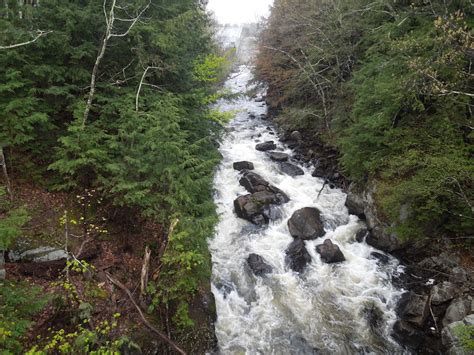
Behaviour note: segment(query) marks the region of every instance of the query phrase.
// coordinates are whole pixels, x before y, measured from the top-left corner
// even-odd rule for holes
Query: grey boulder
[[[339,247],[337,245],[333,244],[331,240],[327,239],[321,244],[316,246],[316,252],[320,254],[321,258],[322,261],[326,263],[336,263],[345,261],[345,258]]]
[[[320,211],[316,208],[310,207],[305,207],[294,212],[287,224],[289,229],[290,234],[295,238],[300,238],[304,240],[308,240],[315,239],[324,235],[324,228],[323,224],[321,220],[321,215]]]

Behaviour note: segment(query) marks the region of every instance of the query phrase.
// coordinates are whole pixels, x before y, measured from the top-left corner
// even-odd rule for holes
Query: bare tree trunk
[[[151,251],[147,245],[145,249],[145,250],[143,263],[141,273],[141,286],[140,290],[141,296],[145,296],[146,294],[146,289],[148,282],[148,278],[150,261]]]
[[[144,71],[140,81],[136,96],[135,105],[135,109],[137,113],[139,109],[139,97],[141,90],[143,83],[144,85],[144,80],[146,76],[149,69],[159,69],[159,67],[152,66],[148,66]]]
[[[117,0],[113,0],[109,11],[107,13],[107,0],[104,0],[103,4],[103,8],[106,24],[106,31],[92,71],[91,78],[90,88],[86,105],[84,112],[82,126],[84,129],[89,116],[96,89],[96,79],[99,67],[105,53],[109,39],[113,37],[126,37],[130,31],[150,5],[151,1],[145,6],[135,18],[129,19],[121,19],[115,17],[115,9]],[[116,20],[131,23],[125,32],[121,33],[113,33],[114,23]]]
[[[9,196],[12,201],[13,199],[13,194],[9,177],[8,172],[6,161],[3,149],[4,148],[0,147],[0,164],[2,167],[3,173],[7,191]]]

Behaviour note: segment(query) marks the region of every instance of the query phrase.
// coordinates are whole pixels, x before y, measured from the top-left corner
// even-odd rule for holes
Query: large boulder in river
[[[293,270],[297,272],[302,272],[307,264],[311,262],[311,257],[306,248],[303,239],[295,239],[289,246],[286,251],[286,257],[285,259],[288,266]]]
[[[255,149],[259,151],[267,151],[276,149],[276,144],[273,142],[275,141],[265,141],[267,142],[260,143],[256,145]]]
[[[272,272],[272,267],[266,263],[264,259],[259,255],[253,253],[247,258],[247,262],[250,268],[256,276],[264,276],[264,275]]]
[[[233,163],[233,167],[234,169],[239,171],[246,170],[252,170],[254,169],[254,165],[252,162],[246,161],[238,161],[240,162],[235,162]]]
[[[243,187],[245,187],[248,192],[253,193],[265,191],[275,194],[282,204],[289,201],[288,196],[282,191],[276,187],[272,185],[262,177],[256,173],[246,171],[243,175],[239,182]]]
[[[320,254],[321,258],[322,261],[326,263],[336,263],[345,261],[345,258],[343,254],[338,246],[332,243],[331,239],[327,239],[321,244],[316,246],[316,252]]]
[[[292,236],[296,238],[300,238],[306,240],[315,239],[324,235],[324,227],[320,216],[320,212],[317,208],[309,207],[305,207],[294,212],[290,219],[288,221],[288,225],[289,231]]]
[[[304,171],[302,169],[295,165],[287,162],[281,162],[280,165],[280,170],[284,173],[286,174],[294,177],[295,176],[304,175]]]
[[[281,200],[273,193],[266,191],[260,191],[258,192],[238,197],[234,202],[234,208],[238,217],[245,219],[257,225],[264,225],[268,223],[270,218],[269,206],[274,204],[276,205],[281,204]]]
[[[271,160],[279,162],[283,162],[287,161],[289,157],[288,154],[280,152],[279,152],[272,151],[267,153]]]

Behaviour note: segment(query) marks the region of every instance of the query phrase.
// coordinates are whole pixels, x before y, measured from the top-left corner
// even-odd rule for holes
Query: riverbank
[[[393,337],[410,351],[429,354],[450,353],[464,353],[469,337],[462,334],[468,334],[473,325],[474,303],[474,259],[471,251],[454,239],[428,236],[412,241],[405,241],[395,235],[385,217],[379,213],[381,209],[375,197],[377,180],[367,181],[364,186],[357,186],[345,177],[339,164],[340,154],[334,147],[329,147],[319,140],[304,132],[281,130],[282,141],[293,147],[295,153],[294,157],[303,163],[314,167],[313,175],[324,179],[327,183],[328,188],[337,187],[343,189],[347,194],[346,206],[352,214],[359,216],[366,223],[367,231],[359,235],[361,241],[396,257],[404,268],[404,272],[394,279],[394,285],[406,291],[397,306],[397,315],[398,319],[393,328]],[[269,118],[273,121],[277,121],[278,112],[273,111]]]

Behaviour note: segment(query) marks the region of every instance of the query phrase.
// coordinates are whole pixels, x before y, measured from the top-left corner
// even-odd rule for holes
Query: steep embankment
[[[469,335],[473,332],[471,303],[473,291],[472,268],[473,255],[472,234],[474,227],[473,203],[472,124],[472,9],[467,2],[455,1],[446,6],[432,2],[407,4],[388,0],[375,3],[360,1],[325,2],[319,1],[276,1],[266,28],[262,34],[256,72],[258,77],[268,85],[267,101],[274,120],[288,132],[287,137],[296,146],[301,158],[316,165],[315,175],[324,177],[331,184],[345,187],[348,193],[347,206],[350,212],[364,218],[368,227],[366,243],[398,256],[407,266],[404,287],[412,290],[399,306],[399,320],[394,327],[399,339],[413,350],[441,349],[441,334],[444,346],[469,347]]]

